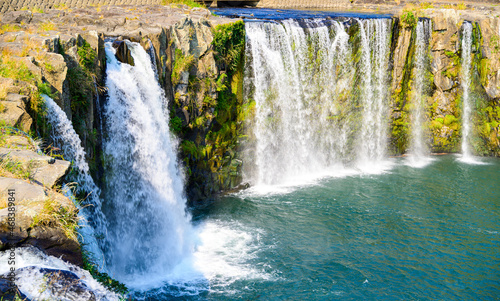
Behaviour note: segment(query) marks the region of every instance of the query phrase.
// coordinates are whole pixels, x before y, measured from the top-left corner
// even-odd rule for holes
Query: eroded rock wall
[[[426,100],[426,142],[433,152],[460,152],[462,119],[462,46],[461,39],[463,22],[469,22],[473,25],[471,80],[472,117],[473,137],[471,143],[475,154],[500,156],[498,107],[499,99],[500,45],[498,41],[500,36],[500,22],[495,16],[466,13],[451,9],[432,9],[421,13],[432,21],[432,32],[429,45],[430,69],[426,76],[428,88],[424,96]],[[391,153],[396,154],[406,153],[409,147],[410,133],[410,104],[415,88],[412,84],[415,78],[415,27],[400,24],[392,32],[398,37],[393,54],[391,121]]]
[[[243,122],[248,112],[247,103],[243,97],[244,25],[237,20],[214,17],[205,9],[191,9],[186,6],[171,7],[159,6],[101,7],[70,10],[50,10],[43,13],[24,11],[12,12],[2,15],[2,23],[17,27],[0,35],[1,48],[15,54],[41,82],[48,85],[54,98],[72,120],[85,145],[94,174],[98,174],[100,136],[96,104],[99,96],[101,105],[105,102],[104,76],[105,60],[103,45],[105,37],[120,37],[141,43],[148,50],[154,50],[159,79],[169,101],[171,130],[180,138],[180,158],[184,163],[188,183],[186,191],[192,203],[208,199],[215,193],[237,187],[241,181],[241,165],[240,150]],[[475,138],[473,142],[476,154],[499,156],[499,132],[500,63],[499,20],[493,16],[446,9],[429,9],[423,15],[432,21],[432,31],[429,45],[430,67],[426,77],[429,88],[426,92],[426,112],[427,142],[434,152],[457,152],[461,139],[461,98],[462,90],[460,85],[461,27],[464,20],[472,22],[474,28],[472,96],[475,102],[474,119]],[[414,92],[415,38],[415,27],[404,24],[396,16],[393,20],[390,67],[391,74],[390,149],[392,155],[408,152],[410,131],[409,120],[411,96]],[[1,80],[8,85],[9,99],[15,99],[21,104],[12,118],[12,125],[24,124],[25,130],[34,129],[41,133],[48,130],[35,117],[32,125],[22,121],[26,113],[34,113],[29,91],[37,90],[36,81],[20,81],[6,78]]]

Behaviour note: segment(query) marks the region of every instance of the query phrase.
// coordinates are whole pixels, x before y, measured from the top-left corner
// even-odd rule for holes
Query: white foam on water
[[[51,284],[49,279],[41,272],[41,268],[68,271],[76,275],[95,295],[97,300],[105,301],[120,300],[121,298],[119,295],[106,289],[102,285],[92,278],[89,272],[53,256],[46,255],[41,251],[34,247],[23,247],[21,248],[16,248],[15,264],[16,270],[16,284],[21,292],[25,294],[30,300],[57,300],[64,301],[69,299],[65,299],[58,295],[54,296],[48,288]],[[8,264],[9,251],[4,251],[0,253],[0,274],[5,274],[9,272],[10,267]],[[70,299],[76,301],[85,301],[88,299]],[[22,268],[32,267],[34,269],[22,269]]]
[[[135,278],[134,289],[140,292],[146,292],[156,288],[164,287],[163,291],[174,296],[197,295],[203,292],[219,292],[230,293],[227,288],[236,281],[255,279],[264,280],[272,280],[272,276],[267,271],[257,268],[254,260],[258,257],[264,246],[260,242],[260,237],[265,234],[260,230],[246,227],[237,222],[214,220],[208,220],[195,227],[197,241],[195,250],[192,255],[188,256],[168,273],[163,281],[154,281],[150,278]]]
[[[483,159],[479,157],[470,155],[462,154],[456,156],[457,160],[458,161],[466,164],[473,165],[488,165],[489,163],[483,161]]]
[[[307,174],[301,177],[290,178],[280,184],[273,185],[259,184],[239,192],[236,194],[243,196],[262,196],[285,195],[304,188],[317,185],[320,185],[320,182],[326,179],[353,177],[359,176],[376,175],[387,173],[397,164],[395,159],[391,158],[387,158],[386,160],[376,162],[372,162],[364,165],[360,165],[350,168],[346,168],[340,165],[335,169],[315,173]]]
[[[405,165],[415,168],[423,168],[427,166],[432,163],[435,159],[431,157],[427,156],[422,156],[410,154],[406,157],[405,161]]]
[[[258,279],[264,279],[268,280],[271,278],[269,274],[262,270],[257,269],[255,263],[251,261],[258,258],[258,254],[263,248],[260,242],[261,235],[265,235],[258,229],[248,229],[236,222],[225,222],[217,220],[211,220],[201,225],[198,229],[199,233],[200,244],[194,254],[194,263],[196,268],[201,271],[205,278],[210,281],[211,290],[218,290],[228,286],[234,282],[239,280]]]

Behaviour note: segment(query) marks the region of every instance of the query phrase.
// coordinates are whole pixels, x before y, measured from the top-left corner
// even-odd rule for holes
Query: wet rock
[[[3,274],[5,275],[0,275],[0,300],[16,300],[16,296],[20,298],[24,301],[31,301],[31,299],[28,299],[26,295],[21,292],[16,284],[9,280],[9,275],[7,274]]]
[[[116,54],[115,55],[118,61],[128,64],[132,66],[135,66],[134,60],[131,54],[130,50],[125,42],[126,41],[116,40],[113,43],[113,48],[117,49],[116,50]]]
[[[17,270],[18,277],[28,277],[33,273],[41,273],[43,278],[50,284],[46,286],[44,291],[39,293],[49,295],[53,298],[59,300],[87,300],[92,301],[96,300],[96,296],[90,287],[77,275],[71,271],[36,267],[31,266],[29,267],[24,267]]]

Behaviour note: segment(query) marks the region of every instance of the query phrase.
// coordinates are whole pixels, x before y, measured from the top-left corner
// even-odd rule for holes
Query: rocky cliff
[[[422,10],[401,12],[400,19],[395,20],[393,32],[393,67],[392,74],[391,151],[395,154],[405,153],[409,147],[408,142],[410,99],[414,89],[415,71],[416,21],[412,23],[408,21],[409,14],[427,18],[432,22],[430,42],[429,72],[426,76],[426,108],[427,140],[433,152],[459,152],[461,139],[462,95],[461,56],[463,51],[461,42],[462,26],[463,22],[471,22],[473,27],[472,40],[472,60],[471,97],[474,103],[472,119],[474,132],[472,144],[476,154],[500,156],[498,102],[500,98],[499,89],[500,85],[499,78],[499,44],[500,24],[498,18],[492,15],[479,12],[459,11],[452,9],[424,9]]]
[[[155,56],[159,79],[169,101],[171,130],[180,138],[180,159],[184,164],[187,181],[186,190],[190,204],[204,203],[216,193],[237,187],[242,181],[241,143],[244,138],[243,125],[251,114],[251,105],[244,99],[243,85],[245,42],[244,24],[239,20],[214,17],[208,10],[181,6],[106,6],[81,9],[62,9],[43,12],[19,11],[1,14],[0,47],[2,54],[0,61],[0,116],[4,126],[14,127],[42,138],[41,148],[46,153],[58,157],[60,151],[51,145],[50,128],[45,119],[40,93],[51,95],[71,119],[87,153],[93,175],[100,179],[100,151],[102,135],[99,125],[98,110],[107,101],[103,78],[105,69],[104,38],[111,37],[139,42]],[[473,118],[475,137],[473,145],[477,154],[500,156],[499,132],[500,116],[500,23],[498,17],[482,12],[457,11],[452,9],[419,9],[412,11],[402,11],[393,20],[391,51],[391,85],[390,137],[392,154],[403,154],[408,148],[410,98],[414,90],[415,67],[416,21],[419,16],[433,21],[430,42],[429,72],[426,76],[426,110],[427,138],[434,152],[457,152],[461,136],[461,94],[460,59],[462,51],[460,38],[463,21],[473,23],[472,96],[475,103]],[[32,208],[40,215],[46,206],[74,213],[74,208],[55,191],[49,190],[59,178],[29,178],[31,182],[8,179],[11,175],[5,175],[3,190],[19,185],[34,193],[20,201],[33,202]],[[62,230],[56,223],[36,224],[35,215],[29,215],[18,235],[20,242],[35,237],[54,237],[36,230],[36,225]],[[11,148],[22,138],[8,134],[5,138]],[[41,162],[40,171],[48,170],[48,163],[32,154],[33,160]],[[59,168],[65,172],[68,164],[57,161],[50,168]],[[132,63],[127,56],[127,48],[122,48],[121,60]],[[348,34],[355,36],[357,30],[353,27]]]

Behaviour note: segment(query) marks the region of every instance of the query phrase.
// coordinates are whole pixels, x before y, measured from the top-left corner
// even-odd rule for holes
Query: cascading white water
[[[252,128],[255,139],[254,150],[247,161],[256,163],[248,176],[255,185],[270,185],[291,183],[298,178],[302,180],[342,170],[348,162],[357,161],[357,167],[369,172],[373,171],[372,167],[384,159],[386,144],[386,116],[388,112],[387,95],[387,71],[389,48],[389,19],[359,20],[360,27],[362,55],[360,66],[361,70],[357,71],[353,59],[353,54],[344,23],[328,20],[285,20],[280,23],[270,22],[246,22],[247,48],[247,69],[252,71],[246,73],[247,97],[256,101],[256,116]],[[353,84],[356,75],[362,77],[361,102],[364,111],[358,148],[354,143],[359,114],[353,100],[356,88]]]
[[[462,47],[461,64],[462,68],[461,72],[462,100],[462,160],[471,160],[472,154],[470,149],[471,123],[471,101],[470,96],[471,74],[471,63],[472,41],[472,24],[468,22],[463,22],[462,43]]]
[[[370,20],[359,20],[361,39],[362,62],[361,67],[362,84],[361,89],[363,109],[361,131],[359,142],[358,167],[366,172],[375,172],[382,168],[381,163],[386,153],[387,135],[388,99],[387,72],[389,48],[389,34],[390,20],[382,19],[372,19]]]
[[[19,290],[31,300],[85,301],[91,300],[108,301],[115,301],[122,300],[123,297],[108,290],[95,280],[92,277],[89,272],[79,267],[73,265],[53,256],[47,255],[35,247],[30,246],[26,247],[16,248],[16,284]],[[0,254],[0,275],[7,275],[10,271],[11,266],[7,264],[9,256],[9,251],[2,251]]]
[[[107,69],[106,85],[109,97],[103,113],[105,120],[104,125],[105,137],[103,143],[105,158],[106,178],[104,192],[106,203],[104,210],[109,221],[107,240],[110,246],[105,252],[110,272],[114,277],[132,287],[136,287],[137,278],[145,277],[152,283],[159,279],[165,279],[173,268],[181,262],[186,255],[193,253],[192,230],[189,216],[186,212],[183,190],[183,177],[179,170],[176,152],[177,142],[171,135],[169,130],[167,101],[155,77],[154,69],[148,54],[139,44],[126,41],[135,62],[135,66],[121,63],[115,57],[115,52],[110,43],[106,43]]]
[[[79,206],[79,213],[83,218],[80,222],[81,227],[79,231],[82,235],[85,249],[93,254],[93,258],[100,270],[105,270],[105,265],[101,249],[105,248],[106,242],[102,239],[95,239],[105,237],[107,229],[107,221],[101,210],[102,204],[100,197],[100,190],[95,183],[89,172],[89,167],[86,161],[86,154],[79,137],[75,131],[71,122],[67,117],[63,110],[49,96],[42,94],[46,108],[46,117],[48,121],[52,126],[51,138],[55,145],[62,150],[65,159],[72,162],[72,171],[70,174],[70,180],[78,184],[76,187],[76,193],[83,193],[87,196]]]
[[[428,148],[425,142],[425,121],[426,93],[428,88],[426,77],[426,73],[429,66],[429,42],[432,24],[430,20],[420,20],[417,25],[416,30],[416,39],[414,73],[414,83],[413,92],[411,96],[411,128],[410,155],[407,160],[411,166],[418,167],[423,167],[430,161]]]
[[[211,287],[222,287],[238,279],[261,278],[267,276],[246,264],[259,249],[254,236],[243,229],[234,229],[233,225],[206,223],[193,227],[190,222],[190,216],[186,211],[186,200],[183,195],[183,178],[177,162],[177,140],[170,134],[167,101],[155,77],[154,67],[147,52],[139,44],[126,41],[136,66],[120,63],[115,56],[115,51],[109,42],[105,44],[107,57],[106,84],[109,96],[103,112],[104,121],[105,186],[102,191],[107,204],[103,208],[109,222],[107,241],[110,247],[105,252],[109,273],[137,292],[152,290],[154,296],[157,292],[152,289],[159,289],[175,296],[197,294]],[[136,295],[137,299],[148,298],[148,291]]]
[[[342,141],[327,134],[333,131],[342,132],[341,124],[336,124],[330,120],[340,113],[341,108],[334,102],[335,92],[342,93],[348,80],[352,75],[344,65],[348,62],[343,59],[351,54],[347,43],[348,37],[343,26],[338,23],[330,28],[316,20],[306,20],[306,27],[293,20],[286,20],[281,23],[257,22],[246,23],[248,57],[252,58],[250,67],[253,72],[246,81],[251,83],[255,90],[253,96],[256,103],[256,122],[255,127],[256,145],[256,171],[254,177],[255,184],[270,184],[283,183],[296,177],[307,176],[313,172],[324,171],[339,162],[343,148]]]

